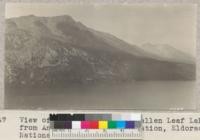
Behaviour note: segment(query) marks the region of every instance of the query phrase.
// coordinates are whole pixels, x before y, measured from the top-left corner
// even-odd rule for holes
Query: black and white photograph
[[[167,110],[175,108],[187,109],[195,109],[196,105],[196,29],[197,7],[192,4],[73,4],[17,3],[7,3],[5,17],[5,59],[4,82],[5,86],[4,101],[4,105],[5,109],[31,109],[35,110],[66,109],[77,109],[88,110],[92,109],[109,110],[114,110],[118,109],[123,110]]]

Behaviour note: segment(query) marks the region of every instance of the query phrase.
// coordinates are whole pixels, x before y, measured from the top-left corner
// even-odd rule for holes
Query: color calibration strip
[[[140,127],[141,126],[141,122],[137,121],[56,121],[52,122],[51,120],[50,125],[51,129],[136,129]]]
[[[50,139],[56,140],[77,139],[88,139],[86,140],[93,139],[142,139],[141,118],[141,114],[139,113],[124,113],[122,114],[72,114],[74,115],[68,114],[50,114]]]
[[[128,113],[124,114],[50,114],[50,121],[77,121],[94,120],[127,120],[140,121],[141,119],[141,114],[139,113]]]
[[[51,114],[50,117],[50,128],[53,129],[137,129],[141,127],[141,115],[139,114],[73,114],[75,115],[67,114]]]

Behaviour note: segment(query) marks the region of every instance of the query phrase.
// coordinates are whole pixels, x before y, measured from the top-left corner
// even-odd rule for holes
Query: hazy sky
[[[169,44],[179,49],[194,55],[196,54],[195,50],[196,42],[196,7],[193,5],[186,5],[182,4],[176,5],[163,5],[159,4],[149,5],[99,5],[84,5],[50,4],[30,4],[10,3],[6,5],[6,18],[16,17],[33,14],[37,16],[47,16],[66,15],[66,14],[71,16],[76,20],[81,22],[87,26],[98,30],[110,33],[128,42],[133,44],[140,45],[147,43],[160,44]]]

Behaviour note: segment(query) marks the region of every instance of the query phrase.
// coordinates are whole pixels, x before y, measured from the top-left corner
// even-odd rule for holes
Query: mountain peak
[[[67,15],[61,15],[57,16],[50,17],[48,18],[55,19],[57,21],[68,21],[75,22],[75,21],[71,16]]]
[[[26,16],[28,17],[37,17],[35,15],[31,14],[31,15]]]
[[[75,21],[71,16],[67,15],[52,16],[46,16],[48,17],[42,16],[37,16],[33,14],[29,14],[31,15],[20,16],[22,17],[9,18],[12,19],[30,19],[28,20],[33,19],[52,19],[60,21]]]
[[[21,16],[21,18],[35,18],[38,17],[32,14],[31,15]],[[20,18],[20,17],[19,16],[19,18]]]
[[[61,18],[74,19],[69,15],[65,15],[67,14],[63,15],[54,16],[54,18]]]

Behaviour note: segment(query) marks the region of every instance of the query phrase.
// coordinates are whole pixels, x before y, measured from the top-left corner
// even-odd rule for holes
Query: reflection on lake
[[[8,109],[167,109],[174,108],[195,109],[195,81],[141,81],[127,84],[109,85],[102,85],[90,87],[62,88],[64,89],[31,89],[27,90],[23,89],[6,89],[5,94],[5,107]]]

